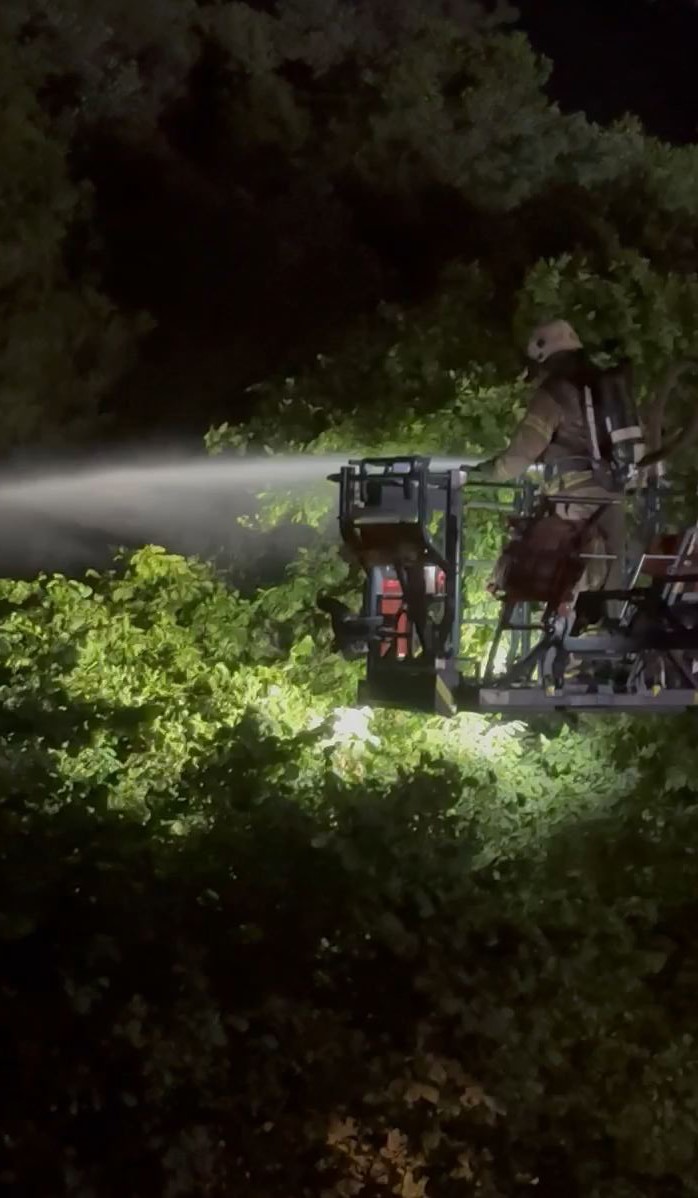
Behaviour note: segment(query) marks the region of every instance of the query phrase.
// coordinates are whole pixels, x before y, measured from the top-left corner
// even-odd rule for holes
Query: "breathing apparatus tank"
[[[628,359],[605,369],[599,368],[589,386],[584,387],[584,406],[593,458],[599,466],[610,466],[616,483],[624,487],[632,486],[638,477],[638,467],[646,452],[645,438],[638,414],[633,388],[632,366]]]

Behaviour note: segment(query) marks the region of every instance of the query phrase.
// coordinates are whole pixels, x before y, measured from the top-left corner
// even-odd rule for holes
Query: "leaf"
[[[405,1099],[410,1104],[423,1100],[435,1105],[439,1102],[439,1090],[434,1086],[418,1082],[412,1082],[405,1093]]]
[[[358,1125],[355,1119],[351,1118],[346,1118],[340,1119],[336,1118],[331,1121],[327,1132],[326,1141],[329,1146],[344,1145],[347,1141],[356,1139],[358,1132]]]
[[[427,1194],[427,1178],[423,1177],[416,1179],[412,1170],[407,1170],[399,1184],[395,1186],[392,1192],[401,1196],[401,1198],[424,1198]]]

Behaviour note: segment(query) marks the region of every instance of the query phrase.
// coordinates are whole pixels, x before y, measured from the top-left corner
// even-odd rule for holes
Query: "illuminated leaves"
[[[634,252],[628,252],[619,256],[605,272],[598,274],[585,259],[567,255],[556,261],[539,263],[529,274],[519,300],[517,327],[521,335],[536,322],[562,311],[578,330],[583,341],[593,350],[602,350],[605,341],[617,342],[638,367],[640,388],[655,384],[671,363],[693,353],[693,332],[698,312],[698,279],[695,275],[663,274],[653,269],[651,263]]]
[[[52,1159],[91,1121],[129,1119],[129,1140],[184,1193],[236,1191],[243,1198],[301,1192],[310,1162],[326,1198],[396,1194],[430,1198],[451,1186],[496,1195],[544,1176],[551,1139],[568,1188],[593,1189],[606,1168],[609,1136],[618,1155],[616,1192],[623,1192],[626,1159],[645,1185],[669,1166],[693,1176],[691,998],[695,975],[691,912],[696,883],[694,808],[688,796],[693,724],[675,721],[668,741],[664,728],[621,723],[612,736],[600,726],[539,731],[466,717],[446,724],[398,713],[356,712],[340,695],[335,659],[304,630],[322,557],[301,561],[284,586],[244,601],[199,564],[146,549],[113,577],[3,584],[0,632],[5,648],[0,736],[3,801],[0,819],[6,901],[0,936],[23,952],[60,954],[56,992],[74,1037],[90,1035],[87,1064],[62,1047],[60,1074],[33,1024],[21,1044],[41,1042],[42,1084],[60,1140]],[[679,747],[686,761],[683,786],[667,774]],[[1,1002],[19,1020],[18,1000],[4,990]],[[123,1193],[119,1160],[109,1157],[109,1170]],[[101,1159],[95,1167],[102,1192],[110,1193]]]

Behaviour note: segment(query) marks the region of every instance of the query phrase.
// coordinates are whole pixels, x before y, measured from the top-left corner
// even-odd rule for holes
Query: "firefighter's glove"
[[[477,482],[480,481],[491,481],[493,477],[494,465],[494,458],[480,463],[476,466],[467,468],[467,476],[469,481]]]

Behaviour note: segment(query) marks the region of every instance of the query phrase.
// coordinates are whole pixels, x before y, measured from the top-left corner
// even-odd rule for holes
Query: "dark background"
[[[698,57],[698,13],[694,4],[676,0],[652,3],[647,0],[519,0],[520,24],[537,50],[554,60],[550,93],[565,110],[583,110],[591,119],[606,123],[630,110],[639,116],[648,131],[663,139],[682,145],[695,140],[698,127],[698,82],[696,72]]]

